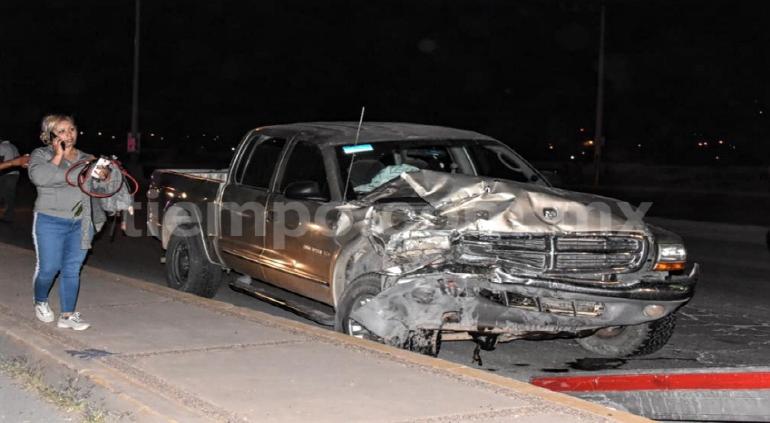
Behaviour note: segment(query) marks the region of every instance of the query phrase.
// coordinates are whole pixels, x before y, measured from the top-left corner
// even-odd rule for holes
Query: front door
[[[264,257],[269,260],[268,280],[287,289],[321,301],[328,301],[330,296],[329,281],[330,267],[336,244],[327,227],[326,212],[330,207],[329,183],[322,153],[316,144],[305,141],[298,141],[292,148],[278,182],[276,191],[269,200],[267,211],[266,242]],[[308,188],[300,193],[292,194],[299,185]]]

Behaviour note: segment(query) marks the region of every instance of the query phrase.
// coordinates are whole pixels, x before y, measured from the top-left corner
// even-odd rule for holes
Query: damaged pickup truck
[[[326,122],[269,126],[250,131],[240,144],[228,170],[156,170],[149,191],[148,226],[166,250],[167,281],[171,287],[211,298],[222,281],[224,270],[231,270],[332,307],[333,314],[277,297],[242,278],[230,282],[233,288],[285,306],[341,332],[436,356],[443,340],[472,339],[483,349],[493,349],[497,343],[520,339],[576,338],[581,347],[600,355],[619,357],[652,353],[664,346],[674,331],[675,312],[692,298],[699,265],[687,265],[685,248],[679,236],[643,222],[643,211],[616,200],[554,188],[537,170],[504,144],[489,137],[469,131],[415,124]]]

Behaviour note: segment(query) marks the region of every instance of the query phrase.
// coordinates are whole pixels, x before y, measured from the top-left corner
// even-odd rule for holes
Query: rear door
[[[274,175],[287,143],[285,139],[256,134],[245,147],[228,184],[223,190],[220,220],[220,247],[224,261],[229,267],[257,278],[263,277],[259,264],[265,245],[265,212]]]

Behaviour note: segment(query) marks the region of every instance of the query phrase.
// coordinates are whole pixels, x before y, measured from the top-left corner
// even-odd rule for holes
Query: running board
[[[254,286],[251,284],[234,281],[229,286],[234,290],[251,296],[255,298],[293,313],[297,315],[322,325],[330,327],[334,326],[335,319],[334,315],[296,302],[291,300],[281,298],[269,290],[259,287]]]

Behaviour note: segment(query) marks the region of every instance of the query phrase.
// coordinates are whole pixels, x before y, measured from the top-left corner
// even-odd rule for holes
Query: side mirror
[[[318,182],[314,181],[297,181],[288,184],[284,191],[284,195],[288,198],[297,199],[323,201],[328,201],[329,199],[322,193]]]

